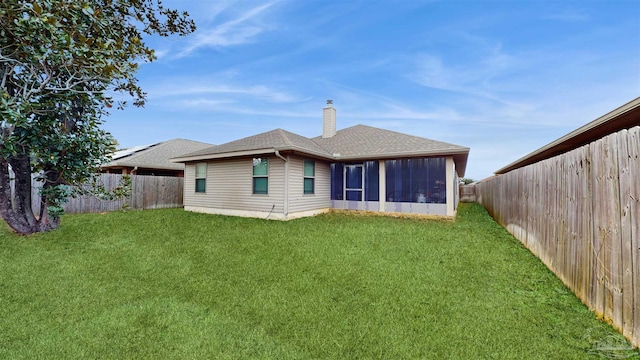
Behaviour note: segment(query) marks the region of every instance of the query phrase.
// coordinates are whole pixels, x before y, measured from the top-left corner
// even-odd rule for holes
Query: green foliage
[[[67,200],[73,193],[73,188],[69,186],[63,185],[56,185],[58,186],[43,187],[39,189],[40,195],[45,198],[49,199],[46,209],[51,216],[60,217],[64,212],[63,205]]]
[[[132,186],[132,181],[130,175],[123,175],[119,182],[118,186],[111,191],[113,195],[114,199],[127,198],[131,196]]]
[[[121,177],[117,186],[111,190],[107,190],[104,184],[100,183],[98,176],[94,177],[92,182],[83,188],[75,188],[76,192],[72,196],[93,194],[102,200],[111,201],[122,199],[128,199],[131,197],[132,189],[132,180],[130,175],[125,174]],[[123,205],[122,209],[125,210],[129,208],[129,204],[125,202]]]
[[[134,106],[142,106],[145,101],[145,94],[138,84],[136,73],[140,62],[149,62],[155,59],[154,51],[143,42],[143,35],[158,34],[165,37],[171,34],[185,35],[195,31],[195,26],[186,13],[166,8],[157,0],[3,0],[0,6],[0,166],[5,170],[10,162],[25,158],[34,173],[40,173],[46,188],[81,184],[87,181],[107,159],[117,143],[110,134],[101,129],[102,119],[115,102],[107,93],[122,93],[132,97]],[[42,191],[43,200],[51,211],[49,215],[55,218],[60,215],[60,197],[67,193],[59,189]],[[12,220],[10,202],[0,200],[0,211],[11,226]],[[117,101],[117,108],[124,108],[126,101]],[[19,209],[26,209],[29,205],[25,204]]]
[[[626,349],[628,355],[639,355],[607,324],[600,321],[534,256],[488,216],[478,204],[461,204],[457,221],[440,221],[334,214],[283,222],[189,213],[178,209],[75,215],[65,215],[61,230],[27,239],[0,232],[0,288],[0,358],[49,359],[88,358],[145,359],[598,359],[608,345]]]
[[[475,182],[475,180],[470,178],[461,178],[460,181],[461,184],[466,185],[470,184],[474,182]]]

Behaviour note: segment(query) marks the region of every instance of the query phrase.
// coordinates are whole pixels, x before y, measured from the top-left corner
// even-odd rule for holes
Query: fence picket
[[[630,178],[630,160],[629,147],[630,147],[628,131],[620,132],[620,144],[618,154],[618,162],[620,171],[619,175],[620,181],[620,212],[621,218],[620,222],[621,254],[620,272],[621,280],[621,306],[620,323],[625,332],[633,332],[631,327],[633,316],[633,284],[631,276],[632,270],[632,256],[631,241],[623,241],[631,238],[631,228],[630,205],[631,199],[630,195],[631,189],[634,179]]]
[[[630,202],[629,211],[629,217],[631,220],[630,228],[631,268],[632,272],[628,281],[632,283],[633,295],[631,307],[633,314],[629,314],[629,318],[632,319],[633,334],[631,335],[632,341],[636,346],[640,346],[640,180],[640,146],[640,127],[636,127],[629,130],[628,135],[629,165],[629,177],[631,180],[629,186],[629,198]]]
[[[605,137],[569,152],[475,184],[476,199],[500,223],[537,256],[596,313],[611,321],[636,346],[640,346],[640,239],[640,127],[635,127]]]
[[[135,209],[147,209],[181,207],[183,206],[183,178],[158,176],[130,175],[131,181],[131,193],[129,197],[112,200],[101,199],[96,196],[92,195],[79,196],[75,198],[70,198],[68,202],[64,205],[65,213],[71,213],[104,212],[120,210],[124,208]],[[123,175],[119,174],[100,174],[98,181],[106,190],[110,191],[119,186]],[[32,206],[37,209],[40,205],[40,200],[38,196],[38,190],[39,184],[35,182],[32,191]]]

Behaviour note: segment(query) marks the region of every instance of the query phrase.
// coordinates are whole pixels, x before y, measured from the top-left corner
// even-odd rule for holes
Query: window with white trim
[[[206,176],[207,168],[206,163],[198,163],[196,164],[195,175],[195,192],[198,193],[205,193],[206,191]]]
[[[303,179],[303,194],[314,194],[315,190],[315,161],[311,160],[304,160]]]
[[[268,194],[268,185],[269,165],[268,158],[253,158],[253,194],[260,194],[264,195]]]

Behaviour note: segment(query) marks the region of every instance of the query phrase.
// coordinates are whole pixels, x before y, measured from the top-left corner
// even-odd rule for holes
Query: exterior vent
[[[325,108],[323,108],[323,129],[322,138],[330,138],[336,135],[336,110],[333,106],[333,100],[327,100],[327,104]]]

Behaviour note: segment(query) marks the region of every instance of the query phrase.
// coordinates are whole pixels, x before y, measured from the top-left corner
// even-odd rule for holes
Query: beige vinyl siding
[[[283,213],[284,191],[284,161],[276,157],[269,156],[269,179],[267,195],[252,195],[253,183],[253,162],[251,157],[234,159],[226,159],[207,162],[207,172],[206,193],[195,193],[195,163],[186,165],[185,172],[185,184],[184,205],[188,206],[250,211],[258,211],[269,212],[273,209],[277,213]]]
[[[303,166],[305,158],[291,157],[289,161],[289,170],[290,174],[289,181],[289,213],[293,213],[312,210],[330,208],[330,164],[319,160],[315,161],[315,194],[304,194],[303,186],[304,172]]]
[[[207,167],[207,185],[205,193],[195,193],[195,175],[196,163],[190,163],[185,165],[184,188],[184,192],[183,201],[185,206],[206,206],[207,193],[210,189],[208,180],[209,176],[208,172],[210,168],[209,164]]]

